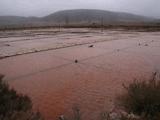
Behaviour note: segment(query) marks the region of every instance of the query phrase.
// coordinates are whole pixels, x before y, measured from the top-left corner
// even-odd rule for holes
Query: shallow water
[[[115,97],[123,91],[122,83],[128,84],[136,78],[148,78],[152,73],[152,72],[160,70],[160,32],[139,32],[117,31],[109,31],[107,30],[102,33],[98,30],[84,29],[74,29],[64,30],[57,33],[53,32],[57,30],[48,29],[50,30],[24,31],[20,32],[29,32],[32,36],[34,33],[34,37],[30,38],[31,40],[24,40],[25,36],[17,37],[12,37],[13,35],[6,38],[0,38],[0,45],[2,41],[7,41],[7,44],[11,44],[11,46],[0,47],[0,53],[3,57],[5,52],[6,55],[15,54],[19,51],[24,50],[24,54],[33,49],[41,49],[41,52],[34,53],[5,58],[0,60],[0,73],[5,74],[5,80],[20,93],[24,93],[31,97],[33,104],[35,110],[39,110],[46,119],[55,119],[62,114],[69,116],[72,114],[72,107],[77,106],[79,107],[82,114],[82,118],[86,119],[95,120],[99,118],[101,112],[111,110],[114,106]],[[54,47],[59,48],[59,49],[45,51],[42,50]],[[92,44],[95,45],[91,48],[87,47]],[[79,63],[74,63],[76,59]],[[65,46],[64,49],[60,47]],[[42,36],[38,34],[44,34]],[[40,39],[34,39],[36,38],[42,38]]]

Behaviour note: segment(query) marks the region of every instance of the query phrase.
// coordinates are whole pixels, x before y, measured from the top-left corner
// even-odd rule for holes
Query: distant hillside
[[[100,10],[94,10],[82,9],[78,9],[76,10],[66,10],[57,12],[42,18],[44,20],[50,22],[58,23],[73,24],[77,24],[84,23],[89,24],[96,23],[111,24],[128,23],[135,23],[146,22],[150,22],[154,20],[153,18],[150,18],[142,16],[131,14],[127,13],[115,12]]]
[[[35,17],[27,17],[13,16],[0,16],[0,25],[14,25],[25,24],[29,24],[41,22],[41,20],[39,18]]]
[[[69,26],[78,25],[82,26],[89,25],[87,26],[94,25],[119,25],[123,24],[127,25],[134,24],[132,25],[147,23],[153,23],[158,20],[152,18],[136,15],[127,13],[117,12],[106,11],[102,10],[86,9],[76,9],[74,10],[67,10],[56,12],[47,16],[41,17],[28,17],[10,16],[0,16],[0,27],[15,26],[27,27],[30,26],[54,26],[59,25],[64,26],[68,25]]]

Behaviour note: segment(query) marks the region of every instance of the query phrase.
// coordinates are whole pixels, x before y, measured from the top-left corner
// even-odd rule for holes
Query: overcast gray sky
[[[133,13],[147,16],[156,17],[160,18],[160,0],[0,0],[0,16],[4,15],[8,15],[27,16],[43,16],[47,15],[56,11],[68,9],[101,9],[113,11],[117,11]]]

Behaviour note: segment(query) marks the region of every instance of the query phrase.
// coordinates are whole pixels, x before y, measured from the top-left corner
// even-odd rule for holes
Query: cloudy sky
[[[56,11],[68,9],[100,9],[114,11],[128,12],[137,14],[142,15],[160,18],[160,0],[0,0],[0,16],[4,15],[8,15],[27,16],[43,16],[47,15]]]

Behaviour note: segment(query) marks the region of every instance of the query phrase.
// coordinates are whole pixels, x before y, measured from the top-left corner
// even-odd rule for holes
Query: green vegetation
[[[32,104],[30,99],[29,98],[29,97],[19,94],[14,90],[9,88],[8,84],[6,84],[3,80],[2,81],[3,77],[4,76],[0,75],[0,120],[42,120],[42,118],[39,113],[36,113],[32,112]]]
[[[124,86],[127,91],[126,93],[121,96],[120,97],[120,105],[122,105],[128,113],[133,113],[140,116],[142,118],[146,120],[160,120],[160,80],[157,76],[157,73],[154,73],[150,79],[148,80],[150,81],[140,80],[135,80],[133,83],[126,87],[127,86]]]

